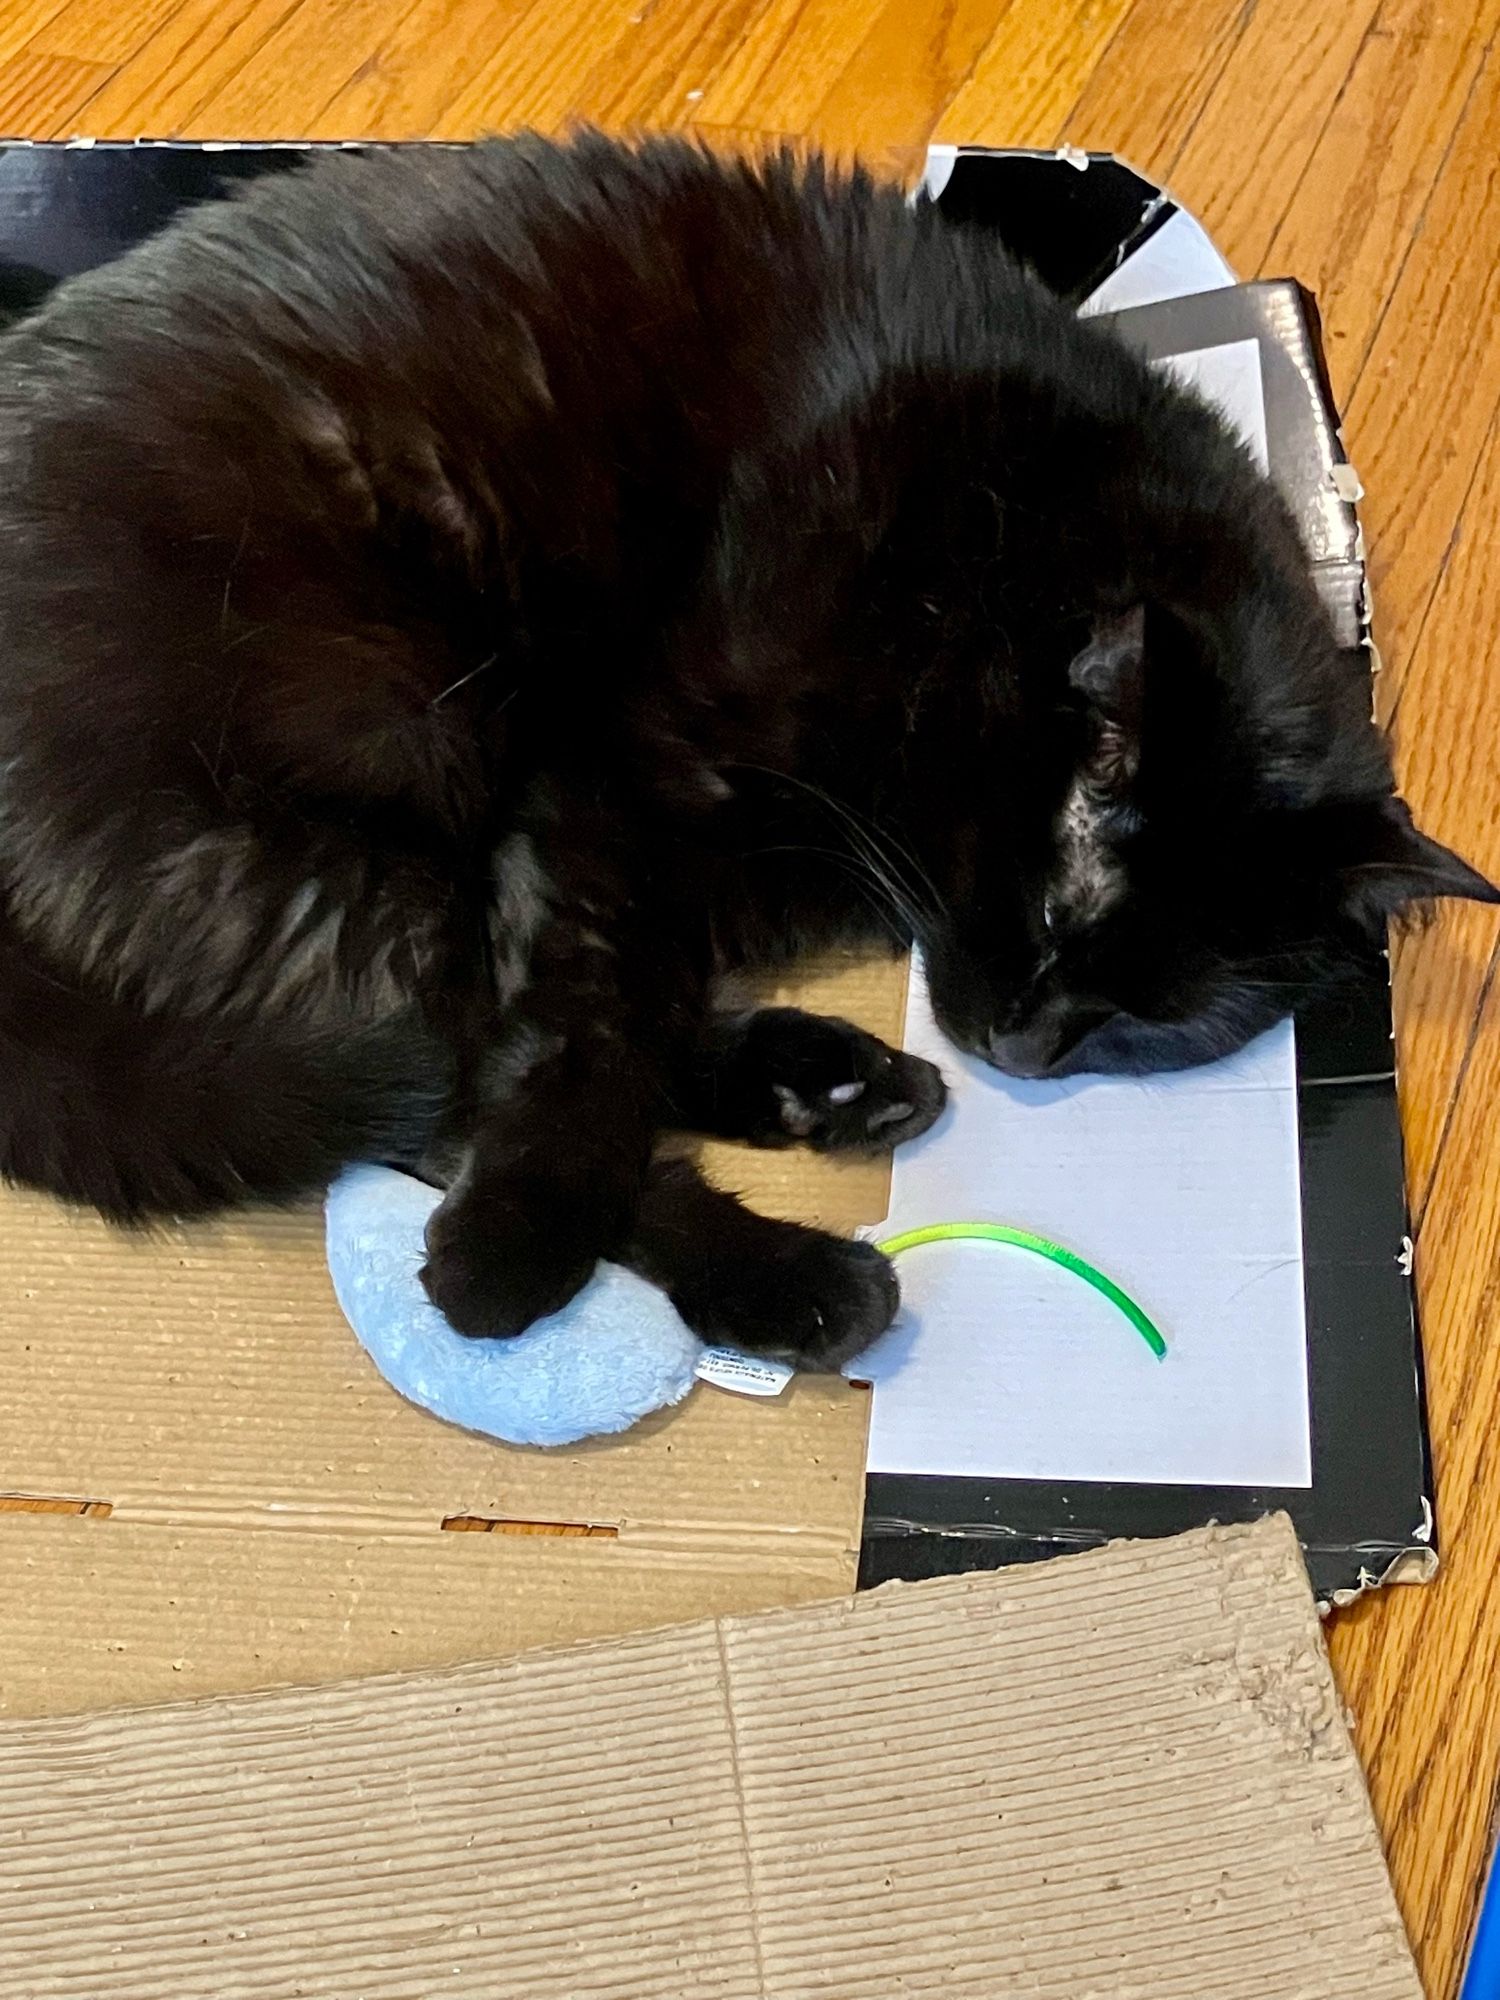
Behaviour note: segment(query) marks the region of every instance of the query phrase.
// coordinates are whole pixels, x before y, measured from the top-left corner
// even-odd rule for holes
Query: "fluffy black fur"
[[[675,143],[630,150],[593,138],[324,162],[194,214],[130,257],[69,283],[0,344],[0,1171],[127,1221],[315,1190],[352,1157],[398,1158],[450,1182],[430,1235],[429,1289],[464,1331],[510,1334],[567,1298],[602,1253],[630,1258],[711,1335],[835,1364],[888,1323],[896,1288],[874,1251],[752,1216],[654,1146],[673,1124],[769,1143],[881,1147],[927,1127],[943,1100],[936,1073],[841,1024],[714,1010],[717,977],[835,942],[922,944],[951,1037],[1020,1075],[1168,1067],[1222,1055],[1349,965],[1384,919],[1416,897],[1495,892],[1409,823],[1355,663],[1336,651],[1286,513],[1212,415],[1053,300],[988,240],[820,166],[722,164]]]

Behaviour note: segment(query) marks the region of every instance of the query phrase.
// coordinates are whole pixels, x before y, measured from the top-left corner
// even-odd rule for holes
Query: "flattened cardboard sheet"
[[[404,1403],[376,1374],[338,1311],[327,1275],[319,1214],[251,1215],[147,1238],[126,1237],[40,1197],[0,1190],[0,1495],[94,1505],[88,1513],[0,1512],[0,1715],[34,1715],[422,1666],[832,1596],[853,1588],[863,1503],[867,1393],[835,1381],[800,1378],[772,1401],[705,1388],[624,1436],[553,1452],[509,1448],[455,1429]],[[768,1209],[851,1229],[882,1212],[885,1167],[710,1148],[709,1170]],[[901,994],[892,966],[833,967],[800,988],[817,1004],[899,1038]],[[452,1523],[494,1524],[495,1533],[443,1532]]]
[[[1294,1538],[1282,1518],[987,1576],[887,1589],[834,1603],[440,1673],[0,1727],[0,2000],[416,2000],[812,2000],[1106,2000],[1421,2000]]]

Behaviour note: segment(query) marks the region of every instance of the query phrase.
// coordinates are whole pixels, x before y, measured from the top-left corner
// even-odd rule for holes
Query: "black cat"
[[[391,1158],[447,1181],[424,1274],[432,1295],[464,1332],[510,1334],[566,1300],[604,1253],[657,1278],[705,1335],[832,1366],[888,1324],[897,1288],[874,1250],[752,1215],[654,1147],[665,1127],[827,1147],[887,1147],[931,1124],[943,1100],[937,1073],[838,1022],[714,1009],[719,976],[835,943],[922,944],[947,1032],[1016,1075],[1166,1068],[1221,1056],[1355,963],[1386,918],[1416,898],[1497,892],[1415,828],[1397,799],[1359,665],[1336,651],[1285,511],[1214,416],[1056,302],[990,242],[824,166],[722,164],[678,143],[629,149],[594,137],[322,162],[194,214],[112,266],[72,281],[0,344],[0,1170],[126,1221],[306,1195],[353,1158]]]

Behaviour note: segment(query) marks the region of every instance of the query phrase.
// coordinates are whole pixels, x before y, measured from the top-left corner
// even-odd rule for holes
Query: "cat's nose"
[[[1049,1075],[1064,1051],[1064,1038],[1054,1025],[1042,1022],[1020,1030],[1005,1032],[992,1029],[988,1037],[987,1061],[1004,1073],[1018,1079],[1040,1079]]]

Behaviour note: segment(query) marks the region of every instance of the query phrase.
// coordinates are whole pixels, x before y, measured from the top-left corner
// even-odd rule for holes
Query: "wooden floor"
[[[1500,877],[1500,55],[1497,0],[882,0],[9,0],[0,10],[0,130],[19,136],[462,137],[521,124],[692,127],[730,144],[768,133],[810,137],[906,172],[929,136],[984,143],[1108,147],[1163,181],[1205,220],[1241,273],[1296,274],[1318,292],[1352,457],[1364,478],[1381,653],[1380,711],[1397,723],[1406,786],[1430,827]],[[1500,1766],[1500,919],[1477,908],[1453,914],[1400,951],[1401,1045],[1446,1564],[1436,1589],[1391,1591],[1337,1619],[1333,1641],[1411,1931],[1435,2000],[1455,1993]]]

